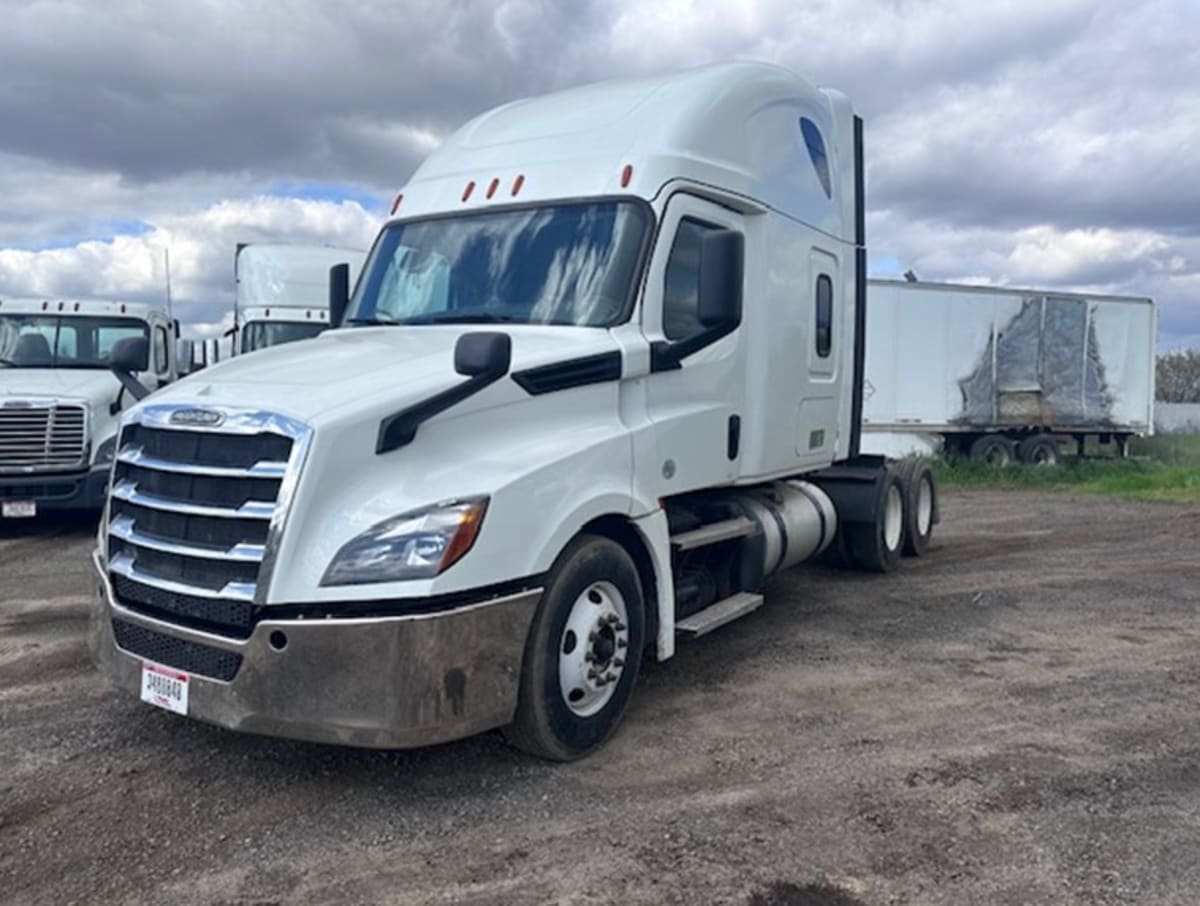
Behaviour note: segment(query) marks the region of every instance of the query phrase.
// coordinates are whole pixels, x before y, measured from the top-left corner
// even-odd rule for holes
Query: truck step
[[[685,551],[752,535],[755,529],[755,522],[745,517],[736,518],[707,524],[696,529],[671,536],[671,544],[677,551]]]
[[[759,594],[741,592],[717,602],[677,623],[676,628],[678,633],[692,637],[699,637],[757,609],[763,603],[764,597]]]

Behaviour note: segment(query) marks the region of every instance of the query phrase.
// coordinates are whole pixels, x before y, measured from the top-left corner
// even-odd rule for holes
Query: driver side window
[[[704,235],[720,228],[689,218],[680,221],[666,266],[663,293],[663,332],[670,341],[685,340],[702,332],[704,328],[699,319],[699,264],[701,241]]]

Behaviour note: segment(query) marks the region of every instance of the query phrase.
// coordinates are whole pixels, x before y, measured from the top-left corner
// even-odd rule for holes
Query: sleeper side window
[[[833,290],[831,278],[827,275],[822,274],[817,277],[816,290],[816,324],[815,339],[817,355],[822,358],[826,358],[830,355],[832,344],[832,318]]]

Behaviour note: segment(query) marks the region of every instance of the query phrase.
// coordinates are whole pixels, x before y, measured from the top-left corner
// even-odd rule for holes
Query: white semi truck
[[[235,256],[235,299],[234,326],[230,332],[234,354],[246,353],[290,342],[314,337],[329,327],[329,279],[331,266],[342,263],[349,263],[353,275],[360,271],[365,255],[364,251],[330,246],[277,243],[238,244]]]
[[[644,653],[665,661],[681,635],[700,635],[758,608],[767,576],[828,551],[849,565],[884,572],[928,545],[937,513],[929,469],[858,455],[863,360],[865,269],[861,126],[847,99],[770,65],[730,63],[654,79],[600,84],[503,106],[466,124],[416,171],[378,237],[351,300],[344,267],[332,288],[333,329],[318,338],[212,366],[125,417],[99,549],[89,639],[94,660],[115,685],[157,706],[244,731],[371,747],[421,746],[501,727],[524,750],[555,760],[581,756],[609,737],[629,702]]]
[[[871,328],[868,332],[864,400],[863,449],[891,455],[938,452],[1002,466],[1014,461],[1038,464],[1056,463],[1062,443],[1073,443],[1081,454],[1088,438],[1115,444],[1124,454],[1129,438],[1152,432],[1155,389],[1156,314],[1150,298],[871,279],[868,291]]]
[[[29,518],[44,510],[98,509],[103,505],[121,412],[150,390],[165,385],[176,377],[177,326],[165,310],[148,304],[114,301],[0,298],[0,518]],[[143,338],[149,361],[137,368],[138,380],[124,383],[110,372],[110,355],[119,340]]]

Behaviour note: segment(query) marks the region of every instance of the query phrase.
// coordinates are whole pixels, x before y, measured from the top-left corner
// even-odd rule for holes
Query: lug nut
[[[620,622],[616,622],[615,628],[619,631],[623,631],[627,628],[625,623]]]
[[[612,662],[614,666],[619,668],[624,666],[624,660],[620,658],[615,658]]]
[[[624,649],[628,647],[627,641],[623,639],[617,639],[617,647],[620,649]]]
[[[588,640],[590,642],[594,642],[598,639],[598,634],[596,631],[592,631],[589,633]]]

